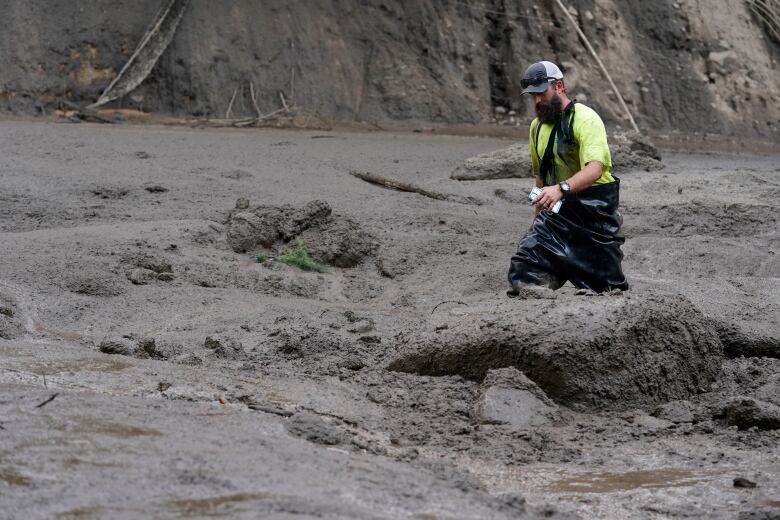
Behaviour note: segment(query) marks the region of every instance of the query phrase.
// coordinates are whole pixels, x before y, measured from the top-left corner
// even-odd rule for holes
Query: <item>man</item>
[[[593,109],[568,98],[561,70],[548,60],[532,64],[525,72],[521,82],[523,92],[532,95],[537,115],[530,126],[530,148],[535,184],[542,191],[533,202],[535,218],[531,227],[519,243],[517,252],[511,259],[508,278],[512,288],[506,294],[516,296],[538,286],[557,290],[568,280],[576,287],[601,292],[617,289],[628,290],[628,284],[621,270],[622,253],[619,246],[625,241],[620,232],[622,217],[618,211],[619,181],[611,175],[612,166],[604,123]],[[554,212],[560,200],[559,212]]]

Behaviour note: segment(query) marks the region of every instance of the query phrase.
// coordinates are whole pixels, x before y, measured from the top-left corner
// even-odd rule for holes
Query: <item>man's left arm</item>
[[[580,146],[580,160],[584,167],[567,180],[571,194],[582,191],[593,185],[603,174],[605,161],[609,161],[609,151],[607,140],[606,131],[602,121],[597,116],[590,118],[582,123],[575,134]],[[539,204],[538,208],[553,207],[564,195],[559,185],[545,187],[542,194],[536,199],[535,204]]]
[[[598,161],[591,161],[581,170],[567,180],[570,187],[570,192],[575,193],[583,190],[593,185],[594,182],[601,177],[603,169],[603,164]],[[563,198],[563,193],[559,185],[546,186],[533,204],[539,208],[545,208],[552,207]]]

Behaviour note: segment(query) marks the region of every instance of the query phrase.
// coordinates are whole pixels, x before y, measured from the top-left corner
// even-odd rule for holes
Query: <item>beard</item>
[[[558,94],[553,94],[553,95],[549,103],[541,102],[537,103],[535,107],[537,116],[542,124],[554,124],[562,115],[563,111],[562,100]]]

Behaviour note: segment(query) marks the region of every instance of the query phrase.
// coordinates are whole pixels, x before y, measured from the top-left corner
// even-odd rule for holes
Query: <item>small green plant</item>
[[[255,255],[254,259],[256,263],[261,263],[261,264],[272,258],[270,258],[262,254],[258,254],[256,255]]]
[[[275,258],[276,261],[297,267],[302,270],[306,271],[327,272],[327,268],[310,257],[307,252],[303,243],[300,240],[295,246],[284,254]]]

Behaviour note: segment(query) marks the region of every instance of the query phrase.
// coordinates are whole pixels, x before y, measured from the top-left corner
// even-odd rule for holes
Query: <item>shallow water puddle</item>
[[[557,480],[544,487],[546,491],[558,493],[605,493],[634,490],[642,488],[646,489],[689,486],[709,480],[713,476],[721,473],[723,471],[678,469],[668,468],[640,471],[584,473],[571,476]]]
[[[170,502],[181,516],[185,517],[220,516],[224,516],[233,513],[240,504],[268,498],[271,495],[260,493],[238,493],[240,494],[225,495],[199,499],[189,499],[177,500]]]
[[[570,468],[548,464],[537,464],[525,466],[504,466],[484,461],[468,460],[464,466],[472,473],[485,483],[491,493],[541,491],[560,494],[613,493],[644,489],[680,488],[700,484],[712,483],[722,475],[730,472],[728,468],[707,468],[697,469],[675,468],[658,468],[643,470],[621,471],[578,471],[574,468]]]
[[[97,358],[80,358],[78,359],[56,361],[38,365],[28,368],[31,372],[41,376],[46,375],[54,375],[65,372],[71,373],[86,372],[119,372],[133,365],[128,362],[120,360],[109,360]]]

